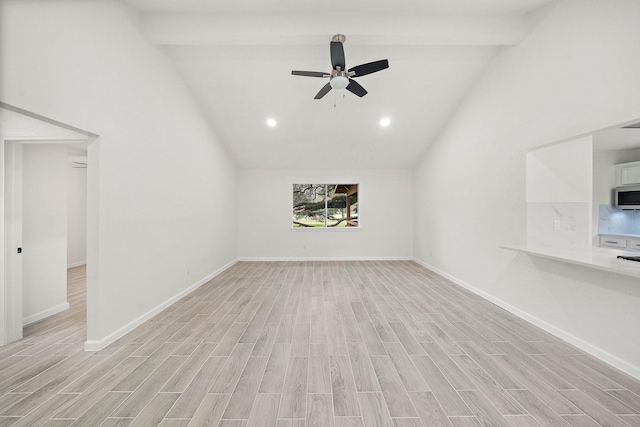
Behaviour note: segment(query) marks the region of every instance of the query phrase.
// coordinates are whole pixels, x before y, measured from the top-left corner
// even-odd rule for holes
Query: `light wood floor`
[[[84,268],[69,270],[70,311],[25,328],[25,339],[0,349],[0,426],[157,426],[283,427],[574,426],[640,426],[640,382],[606,365],[411,262],[286,262],[278,263],[239,263],[100,353],[84,353],[85,325]]]

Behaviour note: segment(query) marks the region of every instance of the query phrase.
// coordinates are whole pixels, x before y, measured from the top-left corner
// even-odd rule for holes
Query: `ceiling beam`
[[[530,31],[529,20],[526,15],[451,15],[362,13],[312,14],[292,13],[286,14],[222,13],[188,13],[147,12],[142,15],[141,31],[151,43],[165,45],[323,45],[329,42],[333,34],[346,34],[348,44],[359,45],[515,45],[524,39]]]

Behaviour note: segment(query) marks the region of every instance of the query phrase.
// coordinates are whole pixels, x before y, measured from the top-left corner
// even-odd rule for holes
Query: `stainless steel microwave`
[[[615,190],[615,207],[619,209],[640,209],[640,185],[635,186],[631,186],[617,187]]]

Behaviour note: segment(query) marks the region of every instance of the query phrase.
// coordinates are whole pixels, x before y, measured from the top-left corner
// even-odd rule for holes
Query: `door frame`
[[[97,135],[0,102],[0,107],[14,111],[29,117],[75,131],[87,137],[80,139],[67,138],[63,139],[42,137],[8,138],[0,138],[0,175],[1,179],[0,192],[0,235],[2,239],[0,246],[0,270],[5,273],[0,275],[0,347],[23,338],[22,277],[22,260],[16,249],[22,245],[22,143],[54,143],[87,142],[88,158],[96,163],[96,168],[88,168],[87,187],[87,269],[96,259],[96,268],[99,252],[97,234],[98,224],[96,220],[98,200],[98,185],[99,139]],[[93,281],[98,282],[98,268],[87,275],[87,320],[89,324],[90,302],[90,290]]]
[[[4,237],[4,243],[2,247],[2,268],[4,272],[3,283],[4,292],[0,293],[2,300],[0,307],[2,314],[1,318],[4,322],[4,327],[0,329],[0,344],[4,345],[22,338],[22,313],[23,309],[22,300],[22,258],[16,249],[22,246],[22,144],[8,140],[3,140],[2,161],[4,172],[4,196],[2,200],[3,210],[3,220],[1,226]]]

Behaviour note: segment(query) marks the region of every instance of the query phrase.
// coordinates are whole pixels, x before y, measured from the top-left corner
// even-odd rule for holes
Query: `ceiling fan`
[[[367,92],[362,86],[352,79],[383,70],[389,67],[388,60],[386,59],[372,62],[356,66],[346,70],[345,59],[343,44],[346,39],[345,35],[337,34],[332,39],[330,46],[330,51],[332,70],[330,73],[309,71],[292,71],[292,75],[325,78],[330,78],[330,80],[317,94],[314,99],[320,99],[326,95],[331,89],[346,89],[351,92],[360,97],[366,96]]]

